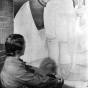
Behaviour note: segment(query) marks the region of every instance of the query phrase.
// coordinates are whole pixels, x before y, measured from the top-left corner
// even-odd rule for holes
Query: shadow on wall
[[[44,59],[43,60],[40,65],[40,69],[41,67],[44,71],[45,69],[45,72],[46,74],[50,72],[52,72],[56,73],[56,64],[54,60],[48,57]],[[75,87],[64,84],[62,87],[63,88],[75,88]]]
[[[43,60],[40,65],[40,68],[44,70],[45,70],[46,74],[47,72],[51,72],[56,73],[56,64],[54,60],[48,57],[44,59]]]
[[[76,87],[69,86],[65,84],[61,87],[64,88],[74,88]]]

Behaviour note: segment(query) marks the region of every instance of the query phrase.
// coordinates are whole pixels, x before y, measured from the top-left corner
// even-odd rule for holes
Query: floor
[[[88,83],[87,82],[75,81],[69,81],[65,80],[64,83],[63,87],[61,88],[88,88],[87,85]]]

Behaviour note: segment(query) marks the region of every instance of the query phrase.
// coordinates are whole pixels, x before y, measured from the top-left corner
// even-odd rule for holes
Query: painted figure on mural
[[[87,57],[87,49],[88,41],[87,43],[88,35],[87,29],[88,27],[88,21],[87,17],[88,15],[87,0],[74,0],[75,4],[70,0],[69,0],[69,4],[66,0],[61,1],[57,0],[50,0],[50,1],[45,8],[44,15],[45,34],[46,34],[48,41],[48,46],[49,52],[50,57],[59,62],[56,64],[63,64],[61,65],[62,67],[60,68],[64,68],[65,65],[65,70],[63,70],[61,69],[62,74],[66,75],[66,73],[68,74],[70,72],[74,73],[78,73],[78,71],[82,72],[84,71],[80,71],[81,67],[77,67],[77,65],[81,65],[80,64],[84,66],[85,63],[86,67],[88,64]],[[72,65],[68,65],[68,67],[67,69],[65,64],[70,64]],[[48,24],[48,22],[51,25],[50,27]],[[57,43],[56,45],[55,39],[56,39]],[[82,52],[86,52],[85,54]],[[86,70],[87,71],[86,69],[84,72],[84,74]],[[61,5],[56,5],[59,4]],[[86,59],[86,63],[85,61]],[[70,66],[70,69],[69,67]]]
[[[48,4],[46,6],[44,12],[44,22],[45,30],[45,34],[47,37],[48,42],[48,46],[49,56],[55,60],[58,65],[63,64],[61,65],[70,64],[67,66],[71,66],[71,68],[68,67],[70,71],[69,72],[75,73],[79,73],[78,72],[76,68],[77,55],[78,49],[78,38],[80,35],[80,31],[81,33],[79,26],[80,25],[78,20],[78,14],[80,15],[85,13],[87,11],[83,9],[82,8],[83,12],[81,10],[80,14],[78,11],[80,10],[79,8],[85,7],[85,1],[83,0],[73,0],[73,3],[72,0],[61,0],[63,1],[57,0],[50,0]],[[68,69],[66,70],[67,69],[63,70],[62,69],[62,74],[66,75],[66,72],[68,72]],[[81,26],[83,22],[81,21],[85,18],[84,17],[88,18],[85,16],[83,16],[80,18]],[[85,46],[84,43],[83,44],[82,42],[83,46]],[[84,39],[79,38],[82,40]],[[78,5],[78,10],[77,8]],[[87,22],[86,20],[85,22]],[[86,42],[87,44],[87,41]]]
[[[71,61],[73,49],[73,39],[74,33],[73,33],[76,26],[76,16],[75,9],[73,3],[73,1],[71,0],[50,0],[47,4],[44,10],[44,21],[45,31],[45,35],[46,35],[48,40],[48,44],[49,56],[54,59],[57,63],[59,65],[60,65],[63,64],[61,65],[71,64]],[[64,74],[66,74],[65,72]]]

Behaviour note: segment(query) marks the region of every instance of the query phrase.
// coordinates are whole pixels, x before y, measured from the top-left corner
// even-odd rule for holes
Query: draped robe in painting
[[[88,8],[87,4],[88,6],[88,1],[86,0],[85,1],[85,5],[82,5],[81,8],[77,9],[77,5],[76,8],[76,12],[78,16],[79,25],[78,30],[78,34],[77,32],[78,38],[77,53],[77,58],[76,56],[77,61],[76,59],[77,69],[78,71],[81,75],[84,80],[86,80],[84,79],[88,80],[88,75],[87,77],[88,71]]]
[[[47,36],[48,42],[49,56],[55,60],[59,62],[57,64],[58,66],[57,73],[62,75],[64,78],[72,80],[86,80],[88,79],[87,75],[88,63],[88,57],[87,53],[88,47],[88,17],[87,8],[88,6],[80,9],[77,9],[73,7],[73,3],[72,0],[50,0],[44,10],[44,17],[45,35]],[[84,14],[80,17],[78,15],[78,11],[80,16],[80,14]],[[53,42],[56,40],[58,42]],[[86,4],[87,0],[85,2]],[[59,44],[56,44],[57,43]],[[55,47],[57,48],[54,48]]]
[[[73,55],[74,49],[73,51],[74,47],[74,34],[76,26],[76,17],[75,8],[74,8],[72,0],[50,0],[44,10],[44,22],[45,30],[45,34],[47,37],[48,38],[52,40],[48,40],[52,42],[51,43],[49,42],[48,47],[49,45],[48,49],[49,48],[50,57],[54,59],[59,63],[56,64],[69,64],[71,63],[71,59]],[[53,43],[53,41],[57,40],[55,41],[58,41]]]
[[[23,5],[18,12],[14,19],[14,33],[18,33],[23,35],[25,39],[26,43],[26,46],[25,53],[22,57],[23,60],[27,62],[29,62],[45,58],[48,56],[47,48],[46,50],[45,45],[45,38],[44,34],[40,33],[36,27],[32,16],[30,8],[30,4],[29,4],[30,2],[29,1],[24,4]]]

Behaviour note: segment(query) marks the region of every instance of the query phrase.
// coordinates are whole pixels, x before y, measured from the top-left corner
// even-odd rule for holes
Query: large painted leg
[[[60,62],[62,64],[67,64],[71,63],[71,57],[69,53],[68,54],[68,50],[67,41],[65,44],[64,42],[60,44],[60,59],[61,57]]]
[[[59,55],[59,50],[58,43],[57,39],[53,39],[55,40],[48,40],[48,53],[50,58],[54,60],[57,65],[58,65],[59,61],[58,63]]]
[[[76,69],[76,58],[77,60],[76,55],[75,53],[74,56],[73,54],[71,58],[72,60],[71,64],[72,62],[72,66],[70,72],[74,73],[78,73],[78,71]]]
[[[72,42],[71,51],[71,55],[70,53],[71,58],[71,62],[72,66],[70,72],[74,73],[78,73],[78,71],[76,69],[76,61],[77,57],[76,59],[77,55],[78,49],[77,51],[78,47],[77,48],[78,44],[78,35],[76,35],[76,31],[75,29],[72,40],[71,44]],[[79,32],[78,31],[78,33],[79,33]]]
[[[66,42],[62,42],[64,43],[60,43],[60,55],[59,55],[60,57],[59,61],[60,59],[60,73],[65,76],[68,76],[69,75],[69,71],[71,68],[71,57],[68,51],[68,43]]]

